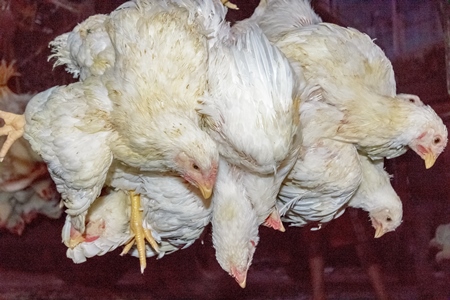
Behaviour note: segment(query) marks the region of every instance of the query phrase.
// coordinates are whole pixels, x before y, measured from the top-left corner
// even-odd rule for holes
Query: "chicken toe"
[[[7,138],[0,150],[0,162],[3,160],[13,143],[18,139],[23,136],[24,132],[25,122],[25,116],[12,113],[5,112],[0,110],[0,116],[5,122],[4,126],[0,128],[0,136],[5,135],[7,136]]]
[[[152,236],[150,231],[142,226],[142,211],[140,207],[141,203],[140,199],[140,195],[136,195],[134,192],[130,191],[131,205],[131,215],[130,226],[132,231],[134,235],[130,241],[128,241],[121,254],[122,255],[126,254],[130,250],[132,246],[136,245],[138,251],[140,264],[141,268],[141,273],[143,273],[146,267],[146,259],[145,240],[149,241],[148,242],[155,251],[159,253],[159,247],[156,241]]]

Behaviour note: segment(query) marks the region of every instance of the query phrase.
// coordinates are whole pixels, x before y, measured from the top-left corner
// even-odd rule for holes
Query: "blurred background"
[[[311,299],[312,291],[309,264],[316,257],[323,258],[325,289],[329,299],[450,299],[450,264],[436,264],[434,256],[438,250],[428,247],[438,225],[450,222],[450,153],[447,149],[438,159],[434,167],[426,171],[421,158],[409,152],[400,157],[386,162],[387,169],[393,176],[392,183],[404,204],[404,221],[397,230],[376,240],[372,238],[374,233],[365,212],[350,209],[319,232],[310,232],[308,228],[287,228],[285,234],[261,227],[261,240],[248,275],[247,287],[243,290],[226,274],[221,270],[214,257],[210,232],[205,231],[203,238],[189,248],[157,260],[150,258],[144,275],[140,275],[137,258],[127,256],[121,257],[117,251],[93,258],[78,266],[65,256],[66,247],[62,244],[60,234],[65,217],[48,213],[34,214],[20,221],[21,227],[0,230],[0,299]],[[396,75],[398,93],[417,94],[424,103],[431,105],[448,126],[450,119],[450,108],[446,53],[450,38],[450,4],[446,1],[398,0],[314,0],[313,4],[318,14],[326,21],[356,28],[372,37],[392,61]],[[109,12],[125,1],[81,0],[0,0],[0,60],[13,61],[20,75],[9,80],[8,86],[15,94],[35,93],[56,85],[67,84],[75,80],[61,67],[54,68],[47,58],[50,54],[48,43],[59,34],[69,31],[77,24],[93,14]],[[241,10],[229,12],[227,17],[231,23],[250,16],[259,0],[235,0]],[[53,188],[46,186],[45,193]],[[5,195],[0,192],[0,202]]]

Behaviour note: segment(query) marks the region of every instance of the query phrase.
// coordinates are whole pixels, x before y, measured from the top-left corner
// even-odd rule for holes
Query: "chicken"
[[[29,223],[39,214],[45,215],[50,218],[58,218],[62,212],[59,206],[59,196],[56,192],[55,186],[49,177],[46,165],[38,155],[32,151],[28,142],[24,139],[20,138],[12,145],[11,150],[0,165],[0,205],[1,209],[0,218],[0,227],[4,227],[14,233],[18,234],[22,233],[27,223]],[[17,113],[22,113],[32,94],[17,94],[11,91],[7,85],[10,78],[19,75],[15,69],[14,62],[8,65],[3,59],[0,65],[0,109],[8,110]],[[0,140],[5,141],[4,136]]]
[[[266,219],[274,208],[276,194],[283,179],[275,179],[278,170],[283,163],[292,166],[296,156],[296,149],[301,141],[301,136],[297,112],[301,96],[306,98],[308,90],[303,94],[296,94],[298,87],[294,78],[294,74],[286,59],[265,38],[258,27],[251,23],[242,22],[230,28],[224,25],[218,41],[211,49],[209,70],[210,78],[209,96],[203,100],[201,111],[204,115],[204,121],[206,129],[218,145],[220,153],[226,161],[248,173],[247,180],[257,181],[259,176],[266,179],[265,191],[255,189],[258,194],[253,194],[247,191],[255,208],[261,212],[259,217]],[[255,183],[243,184],[251,187]],[[231,81],[233,89],[228,88]],[[300,86],[306,90],[305,84]]]
[[[102,74],[108,69],[114,66],[115,58],[114,48],[105,26],[109,15],[98,14],[89,17],[78,25],[70,32],[62,34],[54,39],[49,44],[52,54],[48,59],[57,59],[54,63],[54,67],[63,65],[68,73],[73,74],[74,78],[78,78],[82,81],[86,78],[92,75],[97,76]],[[222,4],[231,9],[238,9],[237,6],[227,0],[221,0]],[[121,10],[134,5],[133,2],[126,2],[115,10]]]
[[[322,118],[341,118],[341,113],[337,110],[332,110],[329,106],[318,101],[311,101],[302,104],[300,109],[303,132],[303,143],[299,158],[283,183],[279,192],[277,206],[282,216],[282,220],[288,222],[292,226],[304,226],[311,222],[318,225],[312,229],[319,229],[322,224],[329,222],[333,219],[339,217],[345,210],[345,206],[357,189],[361,181],[361,167],[357,150],[354,145],[333,140],[323,136],[323,127],[327,125],[322,122]]]
[[[211,215],[211,206],[210,201],[206,199],[201,195],[200,191],[188,183],[185,179],[170,173],[163,174],[152,172],[143,172],[136,169],[118,164],[114,164],[110,171],[107,182],[108,185],[122,190],[134,190],[141,195],[141,207],[144,226],[143,227],[149,230],[159,245],[158,249],[147,247],[146,253],[148,258],[157,254],[159,259],[167,254],[183,248],[189,247],[201,234],[205,226],[210,223]],[[136,256],[136,250],[131,253]]]
[[[63,233],[63,240],[70,238],[78,243],[67,250],[67,256],[77,263],[83,262],[90,257],[104,254],[126,244],[122,254],[128,253],[133,245],[128,242],[133,236],[130,226],[131,203],[129,198],[124,191],[134,190],[141,195],[142,220],[140,225],[149,230],[146,234],[151,234],[153,239],[157,240],[158,246],[148,247],[142,251],[149,257],[156,255],[160,258],[175,251],[189,247],[198,239],[206,225],[211,221],[211,207],[210,202],[202,197],[199,191],[180,177],[168,174],[145,172],[119,164],[114,163],[111,168],[106,182],[112,189],[108,195],[96,199],[89,208],[86,220],[86,230],[82,235],[72,236],[70,219],[66,220],[66,224]],[[131,254],[137,256],[141,255],[137,249],[132,249]],[[145,267],[145,261],[141,266]]]
[[[74,230],[83,235],[87,209],[98,196],[105,182],[106,175],[113,159],[144,171],[163,172],[174,171],[199,189],[205,198],[210,197],[215,180],[218,162],[218,153],[215,143],[199,126],[200,118],[196,110],[197,106],[207,87],[207,48],[209,37],[224,19],[225,10],[221,3],[185,0],[172,2],[162,1],[143,1],[131,2],[111,13],[105,22],[105,27],[114,48],[115,59],[113,68],[107,68],[100,76],[90,76],[77,83],[61,87],[54,87],[35,96],[30,102],[25,113],[26,120],[25,137],[49,165],[50,171],[65,202]],[[0,113],[6,124],[0,134],[9,134],[2,151],[7,149],[17,133],[15,120],[22,120],[20,116]],[[133,201],[131,205],[139,205],[139,201]],[[132,224],[141,223],[132,219]],[[134,122],[130,122],[130,117],[134,117]],[[132,212],[139,208],[132,207]]]
[[[369,216],[376,231],[375,237],[380,237],[386,232],[395,230],[400,224],[402,219],[402,203],[390,184],[390,178],[383,168],[383,160],[373,161],[363,154],[358,154],[357,150],[353,145],[322,137],[322,118],[340,118],[338,111],[333,111],[326,105],[320,105],[320,102],[310,102],[304,104],[301,109],[301,118],[303,126],[304,140],[300,156],[293,169],[285,180],[279,193],[277,206],[282,216],[282,220],[288,222],[293,226],[304,226],[311,222],[318,225],[315,229],[341,215],[347,206],[364,209],[369,212]]]
[[[300,140],[298,109],[300,101],[300,95],[295,93],[300,89],[295,80],[293,72],[285,57],[274,47],[267,40],[257,26],[249,22],[242,22],[231,29],[224,25],[219,34],[221,39],[211,48],[209,68],[209,94],[203,101],[200,112],[204,114],[204,121],[206,129],[218,145],[220,154],[230,163],[247,170],[263,174],[272,174],[285,159],[293,147],[294,142]],[[233,88],[228,88],[231,83]]]
[[[243,288],[246,286],[247,273],[252,261],[253,255],[259,240],[258,229],[259,225],[257,216],[248,197],[243,185],[240,183],[242,179],[240,171],[234,166],[221,159],[217,179],[212,198],[213,212],[211,223],[212,223],[212,233],[213,243],[216,253],[216,258],[222,268],[235,279],[238,284]]]
[[[361,183],[356,192],[350,200],[348,205],[355,208],[360,208],[368,212],[372,225],[375,229],[375,238],[378,238],[388,232],[393,231],[401,224],[403,215],[402,202],[390,183],[390,176],[384,169],[383,164],[383,160],[373,161],[364,155],[360,155],[362,175]]]
[[[161,176],[154,174],[147,174],[142,177],[143,183],[141,193],[143,198],[142,203],[143,209],[144,227],[149,229],[159,244],[159,251],[155,253],[154,249],[147,247],[147,257],[157,255],[160,259],[165,255],[190,246],[200,237],[205,227],[210,223],[212,212],[212,208],[211,201],[204,198],[199,191],[183,179],[178,176],[169,175]],[[132,254],[137,255],[136,250]]]
[[[138,1],[135,7],[130,7],[112,12],[106,27],[116,51],[116,61],[113,69],[105,73],[104,82],[115,108],[110,112],[120,139],[113,145],[115,158],[141,170],[158,171],[174,170],[192,184],[200,189],[206,199],[210,196],[215,179],[218,161],[218,153],[213,141],[199,126],[199,116],[196,111],[198,102],[205,92],[207,85],[206,77],[207,61],[206,32],[212,31],[217,24],[223,21],[225,11],[221,5],[210,2],[199,2],[186,0],[174,3],[163,1],[146,2]],[[130,116],[136,120],[130,124]],[[143,127],[136,124],[146,124]]]
[[[347,140],[342,140],[336,129],[347,117],[347,111],[328,101],[327,82],[341,77],[330,75],[328,81],[314,79],[314,71],[324,65],[321,60],[312,61],[316,56],[311,47],[304,50],[300,47],[296,48],[298,33],[321,22],[320,17],[315,14],[307,1],[286,1],[262,1],[251,19],[256,20],[271,40],[278,46],[278,41],[288,40],[287,36],[291,35],[290,42],[295,46],[282,48],[291,60],[302,65],[307,79],[314,83],[319,83],[322,88],[321,93],[311,101],[301,104],[301,117],[304,139],[300,156],[293,169],[285,181],[279,193],[277,206],[283,216],[283,220],[294,226],[304,226],[309,223],[314,223],[318,226],[312,229],[319,229],[322,225],[341,215],[352,198],[355,203],[361,201],[358,207],[365,206],[367,210],[374,202],[378,203],[383,200],[375,198],[375,194],[365,198],[360,195],[363,190],[371,188],[377,193],[381,194],[385,191],[379,186],[383,182],[393,206],[400,204],[400,211],[395,207],[391,208],[395,217],[395,225],[390,226],[389,230],[395,229],[401,222],[401,203],[389,183],[385,183],[384,174],[379,175],[376,168],[361,164],[357,149]],[[392,101],[393,104],[412,102],[418,107],[422,104],[418,96],[403,94],[395,97],[395,82],[393,70],[388,60],[384,61],[381,53],[376,53],[382,62],[374,72],[361,79],[363,85],[370,85],[377,72],[383,76],[378,85],[371,88],[375,94],[380,94],[407,101]],[[371,44],[366,44],[368,53],[376,51],[383,53]],[[354,144],[363,143],[366,132],[360,131],[360,137]],[[377,178],[382,182],[375,186],[365,180]],[[343,72],[353,67],[342,64],[336,69]],[[385,231],[373,221],[377,229],[377,236],[381,236]],[[298,59],[296,51],[301,52],[302,60]],[[336,93],[338,98],[346,95],[344,93]],[[319,45],[316,49],[322,49],[327,47]],[[338,50],[332,49],[330,51],[338,52]],[[382,218],[377,213],[377,219]],[[331,82],[337,86],[338,82]]]
[[[99,195],[104,184],[109,167],[113,159],[113,154],[109,146],[117,139],[117,134],[113,129],[109,115],[112,109],[112,103],[108,97],[108,93],[98,78],[90,77],[83,82],[79,82],[66,86],[54,87],[38,94],[30,100],[25,113],[26,120],[25,137],[30,143],[34,150],[42,156],[43,160],[47,162],[49,171],[61,195],[67,209],[66,213],[72,217],[72,223],[80,233],[84,232],[84,218],[88,208]]]
[[[247,272],[252,260],[258,234],[258,226],[263,223],[283,232],[284,228],[275,207],[276,197],[282,181],[295,162],[301,141],[301,133],[299,125],[299,105],[301,100],[310,96],[315,88],[296,78],[294,72],[286,59],[266,38],[254,23],[243,21],[230,28],[224,24],[211,48],[209,70],[209,94],[203,101],[200,112],[204,114],[204,123],[205,129],[217,143],[223,162],[231,171],[218,170],[222,188],[215,189],[213,199],[213,241],[218,262],[226,272],[233,276],[240,285],[244,287]],[[250,205],[255,212],[246,215],[247,220],[241,220],[245,215],[238,212],[231,214],[227,206],[219,204],[224,202],[235,207]],[[229,192],[224,186],[235,186]]]
[[[430,241],[430,246],[437,248],[440,250],[436,255],[435,258],[436,262],[440,263],[445,260],[449,260],[450,258],[450,223],[448,224],[442,224],[438,226],[435,233],[435,237]]]
[[[73,236],[71,221],[71,216],[67,214],[65,224],[62,231],[62,237],[63,241],[70,240],[77,240],[77,244],[72,246],[67,249],[67,257],[71,258],[75,263],[81,263],[90,257],[103,255],[126,243],[132,236],[130,229],[130,207],[131,205],[129,196],[124,192],[119,190],[117,191],[111,190],[107,195],[97,198],[89,208],[86,217],[86,228],[83,234],[76,237]]]
[[[135,7],[129,7],[112,12],[106,26],[109,35],[115,48],[116,58],[114,68],[104,74],[105,85],[116,109],[112,110],[111,116],[119,136],[113,148],[115,158],[143,171],[175,171],[192,184],[199,188],[205,198],[210,197],[217,173],[218,155],[215,143],[199,126],[200,118],[196,111],[197,105],[207,88],[208,34],[213,34],[225,17],[225,10],[220,3],[188,1],[173,3],[162,1],[149,2],[137,1]],[[135,122],[130,124],[129,117],[135,117]],[[135,126],[135,124],[145,124],[145,126]]]
[[[88,77],[102,75],[108,69],[114,67],[115,57],[114,48],[105,27],[105,23],[109,15],[98,14],[90,17],[79,24],[70,32],[62,34],[51,41],[49,45],[53,54],[48,59],[56,59],[53,67],[64,65],[67,72],[73,74],[74,78],[78,78],[82,81]]]
[[[336,147],[340,144],[330,143],[335,147],[326,144],[331,140],[324,139],[313,147],[308,147],[304,156],[299,159],[280,190],[278,206],[282,216],[282,220],[288,222],[292,226],[304,226],[311,222],[319,226],[311,229],[319,229],[322,225],[343,214],[347,206],[363,209],[368,212],[372,225],[376,229],[375,238],[379,238],[387,232],[395,230],[401,224],[402,218],[402,203],[390,183],[390,176],[383,170],[383,160],[373,162],[366,155],[358,155],[355,148],[351,145],[341,143],[342,148]],[[354,156],[347,156],[352,151]],[[317,171],[323,169],[322,173]],[[311,161],[311,165],[306,163]]]
[[[330,138],[354,144],[372,159],[389,158],[399,156],[410,148],[424,159],[426,168],[430,168],[447,144],[447,129],[433,109],[426,105],[416,105],[407,101],[391,101],[397,98],[392,92],[395,88],[395,81],[390,62],[381,49],[375,45],[370,37],[354,29],[327,23],[321,23],[319,16],[315,17],[308,1],[291,1],[270,0],[262,2],[252,18],[256,20],[270,40],[292,61],[299,63],[303,66],[306,79],[312,83],[319,84],[323,90],[323,101],[345,113],[340,123],[331,123],[327,133]],[[297,24],[292,20],[300,20]],[[298,13],[307,11],[303,14]]]

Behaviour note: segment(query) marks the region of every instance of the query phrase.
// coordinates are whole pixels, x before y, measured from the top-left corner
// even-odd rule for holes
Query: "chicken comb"
[[[21,75],[16,69],[14,65],[16,61],[14,59],[8,66],[7,61],[3,59],[1,62],[0,67],[0,88],[6,86],[10,78],[14,76],[19,76]]]

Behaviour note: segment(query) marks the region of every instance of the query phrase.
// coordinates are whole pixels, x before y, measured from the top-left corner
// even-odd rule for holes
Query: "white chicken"
[[[115,58],[115,51],[106,28],[106,22],[109,16],[102,14],[98,14],[89,17],[78,25],[70,32],[65,33],[58,36],[49,43],[52,54],[48,59],[56,59],[53,67],[64,66],[67,72],[73,74],[74,78],[78,78],[82,81],[86,78],[92,75],[97,76],[102,74],[108,69],[114,66]],[[232,9],[238,9],[237,6],[227,0],[220,0],[224,5]],[[116,10],[126,9],[127,7],[134,6],[133,2],[129,1],[118,7]]]
[[[329,222],[343,213],[348,205],[357,208],[361,208],[369,212],[369,216],[376,231],[375,237],[381,237],[384,233],[395,230],[400,224],[402,219],[402,203],[390,183],[390,178],[383,168],[383,160],[373,161],[366,156],[358,154],[357,150],[353,145],[321,137],[322,127],[322,118],[340,118],[340,112],[332,110],[327,105],[323,105],[319,102],[307,102],[301,108],[304,140],[300,156],[293,169],[285,180],[278,196],[278,207],[284,221],[288,222],[293,226],[304,226],[310,223],[318,224],[312,229],[319,229],[322,224]]]
[[[206,225],[211,221],[211,207],[210,202],[202,197],[199,191],[181,177],[168,174],[145,172],[119,164],[113,164],[108,175],[107,185],[117,188],[107,195],[96,199],[89,208],[86,220],[86,230],[79,238],[78,244],[67,250],[67,256],[77,263],[84,262],[87,258],[97,255],[103,255],[123,245],[128,244],[122,253],[128,253],[132,245],[127,242],[133,237],[130,227],[131,203],[128,195],[122,191],[134,190],[141,195],[142,212],[141,216],[142,220],[140,225],[149,230],[146,234],[150,234],[158,243],[157,247],[148,247],[142,250],[149,257],[156,255],[160,258],[175,251],[188,247],[198,239]],[[74,238],[69,218],[63,231],[63,241],[70,237]],[[134,249],[130,253],[136,256],[140,254],[138,250]],[[145,269],[145,261],[141,264]],[[145,247],[143,244],[137,247]]]
[[[115,55],[114,48],[105,27],[105,23],[109,16],[101,14],[97,14],[90,17],[79,24],[70,32],[62,34],[49,43],[52,53],[49,59],[56,59],[54,66],[64,65],[67,72],[73,74],[74,78],[78,78],[82,81],[91,76],[97,76],[102,74],[108,69],[113,67],[115,60]]]
[[[67,214],[71,215],[76,230],[84,233],[84,217],[90,204],[97,198],[100,193],[104,183],[108,169],[112,162],[113,156],[110,146],[118,136],[113,130],[109,117],[112,106],[107,91],[97,78],[89,77],[82,83],[78,82],[67,86],[55,87],[40,93],[31,100],[25,113],[27,120],[25,136],[31,144],[34,150],[47,162],[49,171],[65,203]]]
[[[103,255],[113,250],[129,241],[132,236],[130,229],[130,207],[131,205],[129,197],[126,192],[111,190],[107,195],[97,198],[91,205],[88,210],[86,217],[86,228],[83,234],[77,237],[78,243],[75,245],[70,245],[67,250],[67,257],[71,258],[75,263],[81,263],[90,257]],[[62,237],[63,241],[70,240],[74,240],[74,234],[80,234],[72,232],[71,216],[67,214],[65,224],[62,231]]]
[[[393,231],[401,224],[403,215],[402,202],[390,183],[390,176],[384,169],[384,164],[383,160],[373,161],[364,155],[360,155],[362,175],[361,183],[356,192],[350,200],[348,205],[355,208],[360,208],[368,212],[372,225],[375,229],[375,238],[379,238],[388,232]]]
[[[199,117],[195,109],[206,88],[207,49],[206,45],[207,39],[206,32],[213,31],[215,26],[223,20],[224,10],[220,3],[216,6],[211,2],[199,2],[186,0],[175,3],[164,1],[137,1],[136,6],[114,11],[106,26],[116,51],[116,61],[113,69],[105,73],[104,81],[114,106],[110,116],[114,119],[114,126],[119,135],[119,140],[112,146],[115,158],[141,170],[160,171],[174,170],[195,186],[201,190],[206,199],[210,196],[215,179],[218,161],[218,154],[214,143],[207,134],[199,128]],[[134,122],[129,122],[132,115]]]
[[[297,80],[295,73],[282,53],[272,46],[255,23],[244,21],[230,28],[225,24],[219,32],[217,40],[211,47],[209,65],[209,96],[203,100],[201,111],[204,115],[204,124],[206,129],[216,142],[222,157],[233,171],[219,171],[221,186],[235,186],[229,191],[224,188],[214,190],[213,229],[213,241],[219,263],[225,271],[235,278],[240,285],[244,287],[247,272],[252,260],[258,232],[258,226],[262,223],[283,231],[284,229],[275,206],[277,194],[282,181],[295,162],[301,141],[301,133],[299,125],[299,105],[301,100],[311,96],[315,87],[307,86],[304,80]],[[254,212],[246,215],[247,220],[240,220],[245,217],[239,213],[230,214],[226,205],[216,204],[229,201],[235,206],[252,205]],[[246,226],[239,227],[242,222],[246,222]],[[224,231],[234,230],[222,236]]]
[[[384,157],[391,158],[403,154],[409,147],[425,160],[426,167],[430,168],[447,144],[447,129],[432,108],[426,105],[416,105],[407,101],[392,101],[396,94],[390,94],[395,83],[391,64],[380,48],[374,44],[370,37],[354,29],[327,23],[320,23],[319,16],[313,17],[314,13],[308,1],[263,0],[252,18],[256,20],[270,40],[292,61],[300,63],[304,68],[303,72],[307,80],[321,86],[323,90],[323,101],[345,113],[340,123],[330,123],[328,138],[356,144],[358,148],[368,154],[371,159],[378,159]]]
[[[294,143],[300,140],[298,107],[300,103],[300,94],[296,94],[299,87],[294,79],[295,74],[284,56],[275,47],[271,46],[258,27],[254,23],[244,21],[235,25],[231,29],[225,24],[218,33],[219,41],[212,47],[209,62],[209,96],[204,99],[201,111],[205,116],[205,127],[208,132],[218,144],[220,154],[229,162],[244,169],[261,174],[270,174],[274,172],[290,153]],[[306,88],[304,83],[301,88]],[[230,89],[230,83],[234,88]]]
[[[155,252],[155,247],[147,247],[146,252],[148,258],[157,254],[159,259],[166,255],[180,249],[189,247],[200,235],[203,231],[204,227],[210,222],[211,216],[211,203],[201,195],[200,191],[188,183],[185,179],[170,173],[143,172],[139,170],[119,164],[114,164],[110,171],[107,182],[108,185],[123,190],[134,190],[141,195],[141,199],[143,227],[148,230],[159,245]],[[136,250],[131,253],[136,256]],[[129,250],[124,250],[125,254]]]
[[[169,175],[163,176],[147,174],[142,177],[143,183],[141,193],[143,196],[143,210],[144,226],[150,230],[156,240],[159,244],[159,252],[157,253],[151,248],[147,246],[147,257],[158,254],[158,258],[162,258],[165,254],[169,254],[180,249],[184,249],[192,245],[200,236],[206,226],[210,223],[212,210],[211,201],[204,199],[199,191],[183,179],[178,176]],[[131,254],[136,255],[136,250]]]
[[[201,111],[205,116],[205,128],[218,144],[220,154],[230,163],[242,169],[249,176],[241,175],[246,179],[241,183],[257,192],[247,191],[260,219],[264,220],[271,215],[275,207],[275,196],[286,173],[277,175],[278,169],[282,166],[290,169],[297,154],[296,149],[301,140],[297,110],[300,102],[300,94],[295,94],[298,88],[294,79],[294,73],[283,55],[269,43],[258,27],[250,22],[241,22],[230,28],[226,23],[218,34],[218,42],[213,45],[210,55],[209,71],[209,97],[205,97]],[[267,223],[276,228],[282,228],[282,224],[275,216],[269,219]],[[259,182],[259,186],[264,186],[264,190],[255,188],[259,179],[266,183]],[[229,88],[230,82],[234,88]],[[308,90],[302,96],[306,97]]]
[[[61,192],[77,236],[84,232],[85,218],[88,207],[98,196],[105,182],[106,175],[113,158],[141,170],[162,172],[175,171],[193,185],[199,188],[205,198],[210,197],[217,172],[218,152],[215,143],[199,126],[200,117],[195,110],[207,87],[207,46],[209,37],[223,21],[226,9],[219,3],[189,0],[169,2],[160,0],[130,2],[110,14],[105,22],[106,30],[111,39],[115,53],[114,67],[107,69],[99,76],[90,76],[79,82],[63,87],[55,87],[39,94],[30,101],[26,111],[26,137],[48,164],[52,176]],[[16,119],[23,123],[20,116],[2,113],[6,124],[0,133],[9,135],[1,151],[7,150],[22,124],[15,124]],[[139,206],[139,200],[131,204]]]
[[[319,59],[315,60],[322,52],[343,53],[347,44],[341,40],[344,50],[335,49],[340,45],[334,44],[332,49],[328,44],[335,39],[342,38],[340,34],[330,35],[331,41],[317,35],[323,45],[314,40],[316,48],[302,45],[296,38],[303,39],[302,33],[322,22],[320,17],[315,14],[308,1],[263,1],[250,19],[256,20],[271,40],[279,47],[279,42],[283,45],[280,49],[284,51],[292,61],[299,63],[304,67],[307,80],[313,83],[318,83],[322,88],[321,94],[301,106],[301,119],[304,138],[301,154],[296,164],[281,188],[278,205],[284,220],[295,226],[303,226],[311,222],[320,225],[340,216],[344,211],[349,201],[358,189],[362,191],[372,184],[377,193],[385,193],[395,206],[400,202],[400,212],[395,208],[395,224],[388,229],[393,229],[399,225],[402,217],[400,201],[388,182],[382,188],[379,184],[365,181],[374,178],[383,183],[390,178],[385,174],[380,174],[374,166],[361,166],[359,154],[350,141],[358,145],[370,140],[371,132],[366,130],[361,126],[362,131],[355,134],[358,138],[352,141],[341,138],[339,132],[352,112],[358,114],[359,110],[349,109],[348,111],[328,100],[330,92],[334,88],[336,100],[344,103],[353,101],[348,96],[349,92],[343,92],[336,86],[347,83],[349,91],[355,86],[331,72],[340,72],[351,79],[352,75],[361,80],[360,84],[376,95],[385,95],[395,99],[395,81],[392,66],[380,49],[371,42],[360,45],[360,52],[376,58],[366,60],[373,64],[373,70],[361,68],[364,57],[357,59],[354,66],[344,60],[348,57],[330,55],[323,61]],[[419,98],[413,95],[401,94],[396,97],[404,101],[390,101],[394,104],[409,104],[413,107],[424,107]],[[354,201],[370,201],[363,205],[372,205],[381,202],[371,195],[370,199],[360,195]],[[323,71],[328,62],[334,63],[338,66],[333,70]],[[377,237],[386,231],[377,225]],[[359,189],[361,178],[365,183]],[[310,34],[311,39],[316,38],[315,34]],[[374,148],[380,145],[374,143]],[[320,80],[325,76],[327,80]],[[288,40],[293,46],[288,45]]]
[[[341,215],[344,211],[346,205],[359,186],[361,179],[361,167],[357,150],[354,145],[333,140],[323,136],[324,127],[323,118],[340,119],[341,113],[337,110],[332,110],[329,106],[318,101],[311,101],[302,104],[300,111],[303,131],[303,142],[300,155],[293,168],[283,183],[279,192],[277,206],[282,216],[282,220],[288,222],[292,226],[304,226],[309,223],[317,223],[315,229]]]

